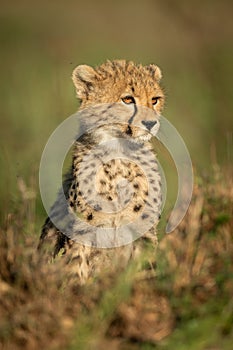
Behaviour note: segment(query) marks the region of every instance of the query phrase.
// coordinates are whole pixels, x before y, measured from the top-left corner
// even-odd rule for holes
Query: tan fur
[[[105,103],[120,102],[122,97],[129,94],[135,97],[137,104],[147,107],[152,108],[151,99],[157,96],[161,97],[157,106],[156,107],[157,112],[161,114],[164,102],[164,94],[159,84],[162,76],[161,72],[158,66],[151,64],[147,66],[137,65],[132,62],[128,62],[124,60],[117,60],[113,61],[108,61],[95,69],[85,65],[80,65],[74,69],[72,77],[74,84],[76,88],[77,96],[82,101],[81,108],[100,103]],[[132,90],[133,87],[134,93]]]
[[[148,134],[148,130],[143,129],[144,122],[160,115],[164,104],[164,94],[159,84],[161,77],[161,70],[155,65],[142,66],[123,60],[108,61],[95,69],[85,65],[80,65],[74,69],[72,77],[78,97],[81,101],[81,110],[90,112],[88,108],[100,104],[113,104],[112,108],[118,108],[121,115],[126,113],[121,101],[127,96],[131,96],[138,107],[135,119],[134,125],[122,124],[118,121],[110,119],[108,111],[101,107],[95,110],[95,115],[91,118],[100,117],[107,121],[105,125],[96,128],[85,137],[78,139],[74,148],[72,169],[64,186],[70,209],[91,225],[99,227],[111,227],[116,228],[136,220],[147,202],[149,206],[147,215],[153,218],[154,227],[142,237],[148,239],[156,246],[157,239],[155,230],[160,212],[161,198],[161,184],[156,161],[147,155],[143,149],[139,151],[138,162],[143,162],[146,175],[134,161],[118,159],[113,159],[103,164],[96,174],[95,183],[98,195],[111,204],[117,197],[117,185],[120,179],[126,179],[135,191],[131,201],[127,203],[126,208],[118,213],[106,213],[88,204],[83,195],[84,190],[94,197],[93,192],[93,182],[89,181],[93,168],[93,164],[97,166],[97,159],[93,154],[93,160],[82,170],[83,159],[101,142],[110,140],[115,137],[136,141]],[[58,230],[48,218],[43,227],[39,245],[40,249],[46,241],[54,241],[53,256],[57,255],[61,248],[63,248],[67,262],[73,262],[67,265],[67,270],[71,275],[78,276],[79,283],[84,283],[90,276],[102,270],[123,267],[132,256],[143,247],[142,238],[134,243],[123,247],[108,249],[91,248],[72,241]],[[156,193],[152,199],[147,196],[151,185]],[[50,211],[59,211],[58,200]],[[148,138],[147,145],[148,149],[153,149]],[[140,110],[140,106],[148,108]],[[151,114],[147,112],[150,107]],[[90,120],[95,124],[95,119]],[[118,103],[116,107],[113,103]],[[102,158],[101,153],[98,158]]]

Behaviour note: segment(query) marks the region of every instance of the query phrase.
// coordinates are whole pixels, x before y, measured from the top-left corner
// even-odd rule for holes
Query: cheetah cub
[[[123,60],[113,60],[105,63],[95,68],[85,65],[79,65],[74,69],[72,77],[76,89],[77,97],[82,101],[79,112],[84,123],[96,126],[90,128],[75,141],[73,152],[72,166],[63,184],[63,189],[66,200],[66,206],[59,206],[59,196],[51,209],[51,213],[44,223],[38,248],[43,251],[49,247],[51,256],[56,257],[61,251],[64,257],[68,274],[77,279],[78,283],[84,283],[92,276],[103,270],[114,270],[125,266],[130,259],[142,250],[145,242],[149,242],[156,247],[157,242],[156,233],[156,226],[160,217],[161,205],[161,182],[155,155],[151,143],[151,138],[158,131],[159,119],[164,103],[164,93],[159,83],[162,75],[159,67],[153,64],[146,66],[139,65]],[[72,225],[68,233],[55,223],[54,217],[67,217],[72,213],[79,219],[80,225]],[[96,233],[111,229],[114,233],[110,240],[114,237],[116,244],[105,244],[103,240],[99,245]],[[85,227],[89,227],[92,233],[86,241],[81,239],[85,236]],[[124,157],[119,157],[115,151],[120,149]],[[143,224],[149,220],[149,226]],[[140,231],[138,235],[133,234],[138,230]],[[127,189],[130,184],[131,192]],[[119,184],[123,184],[120,191]],[[102,204],[109,204],[103,208]],[[125,238],[131,235],[132,239]],[[126,187],[124,181],[128,182]]]

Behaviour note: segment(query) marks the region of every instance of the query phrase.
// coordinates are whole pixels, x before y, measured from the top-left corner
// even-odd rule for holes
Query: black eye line
[[[123,97],[122,98],[123,103],[125,99],[129,99],[133,102],[127,103],[130,104],[131,103],[136,104],[136,102],[133,96],[129,95]]]
[[[154,101],[155,105],[158,101],[159,100],[163,97],[160,96],[155,96],[157,97],[152,97],[152,105]]]

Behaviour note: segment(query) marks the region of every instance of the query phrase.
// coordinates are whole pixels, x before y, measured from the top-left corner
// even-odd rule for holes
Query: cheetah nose
[[[142,124],[146,126],[145,127],[149,130],[151,130],[154,126],[155,124],[156,126],[157,121],[156,120],[154,121],[142,121]]]

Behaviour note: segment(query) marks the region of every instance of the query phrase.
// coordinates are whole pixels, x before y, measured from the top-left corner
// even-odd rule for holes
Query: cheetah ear
[[[78,65],[74,70],[72,74],[72,79],[74,84],[76,88],[77,97],[81,99],[82,99],[87,95],[88,91],[92,85],[97,75],[94,69],[91,67],[87,65]]]
[[[160,81],[162,77],[162,73],[159,67],[153,64],[149,64],[151,65],[146,66],[146,68],[154,79],[158,82]]]

